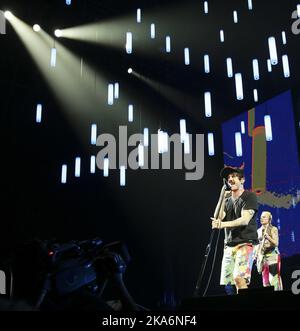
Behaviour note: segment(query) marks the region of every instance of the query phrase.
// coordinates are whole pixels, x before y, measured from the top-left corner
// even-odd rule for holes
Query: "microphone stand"
[[[201,268],[199,274],[194,293],[194,297],[199,297],[200,295],[200,290],[202,282],[206,267],[207,262],[211,249],[211,248],[215,233],[216,233],[216,229],[212,229],[209,241],[207,246],[205,252]],[[215,219],[221,219],[222,214],[221,216],[220,214],[222,205],[223,205],[225,199],[226,191],[228,188],[228,186],[225,179],[224,180],[224,184],[221,190],[219,198],[217,205],[215,209],[214,216]]]

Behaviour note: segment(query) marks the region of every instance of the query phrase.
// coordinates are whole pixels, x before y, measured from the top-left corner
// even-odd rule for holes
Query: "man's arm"
[[[251,209],[247,210],[242,210],[241,215],[241,217],[235,220],[226,222],[223,222],[219,220],[212,218],[212,226],[213,230],[215,228],[221,229],[226,228],[233,228],[243,226],[247,226],[250,221],[255,213],[255,211]]]

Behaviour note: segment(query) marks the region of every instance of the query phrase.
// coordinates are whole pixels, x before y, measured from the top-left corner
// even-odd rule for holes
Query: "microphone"
[[[225,190],[227,191],[231,191],[231,188],[229,184],[225,178],[223,178],[223,181],[225,188],[226,186]]]

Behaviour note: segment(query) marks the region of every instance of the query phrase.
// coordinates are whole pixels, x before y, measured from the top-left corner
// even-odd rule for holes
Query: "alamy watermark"
[[[292,274],[292,279],[296,279],[295,280],[292,285],[292,288],[291,289],[293,294],[297,295],[300,294],[300,270],[295,270]]]
[[[118,169],[122,166],[134,170],[140,169],[144,170],[149,169],[186,169],[185,180],[201,180],[204,174],[204,134],[199,134],[193,135],[187,133],[183,142],[180,134],[174,134],[169,136],[165,133],[161,135],[159,134],[150,134],[149,143],[145,143],[144,134],[133,134],[128,137],[127,132],[127,126],[119,126],[118,148],[118,152],[116,138],[111,134],[102,134],[97,137],[96,145],[103,147],[98,153],[96,159],[97,168],[104,170],[104,159],[109,159],[109,169]],[[142,166],[139,161],[140,153],[144,154]],[[164,146],[163,152],[159,153],[160,143]],[[173,151],[173,165],[171,168],[171,151]],[[131,148],[130,152],[128,154],[128,148]],[[117,164],[117,153],[118,155],[118,167]]]
[[[6,293],[6,276],[4,271],[0,270],[0,295],[5,295]]]
[[[0,10],[0,34],[6,34],[6,21],[4,12]]]
[[[291,18],[296,20],[297,21],[293,22],[291,29],[293,34],[297,35],[300,34],[300,17],[298,15],[298,11],[296,10],[294,11],[293,12]]]

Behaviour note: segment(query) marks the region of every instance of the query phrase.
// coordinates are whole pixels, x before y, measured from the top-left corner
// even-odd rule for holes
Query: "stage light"
[[[235,80],[236,90],[236,94],[237,100],[243,100],[244,96],[243,92],[243,88],[242,75],[241,73],[237,73],[236,75],[235,73]]]
[[[125,166],[120,166],[120,186],[125,186],[126,184],[126,178],[125,174],[126,176],[125,172],[126,168],[125,170]]]
[[[290,71],[289,64],[288,55],[283,55],[282,58],[283,69],[284,75],[285,78],[289,78],[290,76]]]
[[[92,124],[91,127],[91,143],[92,145],[96,145],[97,135],[97,124]]]
[[[108,102],[107,100],[108,105],[113,105],[114,101],[114,85],[112,84],[108,84]]]
[[[208,133],[208,152],[209,156],[213,156],[215,155],[214,144],[214,137],[213,133]]]
[[[248,0],[248,9],[250,10],[254,9],[253,8],[252,0]]]
[[[36,123],[41,123],[42,115],[42,105],[40,104],[38,104],[36,108]]]
[[[114,86],[114,98],[117,99],[119,98],[119,83],[115,83]]]
[[[80,157],[76,157],[75,162],[75,177],[80,177],[81,167],[81,159]]]
[[[153,22],[150,27],[150,33],[151,39],[154,39],[156,34],[155,28],[155,24]]]
[[[276,45],[276,41],[274,37],[269,37],[268,40],[269,48],[270,58],[272,65],[277,65],[278,63],[277,49]]]
[[[208,1],[204,1],[204,13],[207,14],[208,14],[208,9],[209,11],[208,6]]]
[[[233,67],[232,60],[231,58],[227,58],[226,60],[227,68],[227,76],[230,78],[234,77],[233,76]]]
[[[96,158],[95,156],[91,156],[90,163],[90,173],[95,173],[96,169]]]
[[[241,133],[244,134],[245,134],[245,122],[243,121],[241,121]]]
[[[171,52],[171,41],[170,36],[166,36],[166,52],[169,53]]]
[[[257,102],[258,102],[258,93],[257,89],[254,89],[253,92],[254,101]]]
[[[204,69],[205,73],[210,73],[210,60],[209,55],[205,54],[207,55],[204,55]]]
[[[272,64],[270,59],[268,59],[267,62],[268,72],[272,72]]]
[[[144,165],[144,146],[140,143],[138,147],[138,163],[139,167],[143,167]]]
[[[285,31],[282,31],[282,39],[283,45],[286,45],[287,44],[286,33]]]
[[[64,184],[67,182],[67,165],[63,164],[65,165],[62,165],[61,176],[61,183]]]
[[[55,36],[59,38],[62,37],[62,31],[60,29],[56,29],[54,32]]]
[[[12,19],[13,18],[13,14],[9,11],[5,11],[4,14],[5,18],[8,20]]]
[[[158,140],[158,153],[161,154],[163,153],[163,130],[162,132],[159,128],[157,136]]]
[[[109,175],[109,160],[108,158],[104,158],[103,169],[103,175],[104,177],[108,177]]]
[[[141,23],[141,9],[139,9],[141,8],[137,9],[137,23]]]
[[[190,135],[187,133],[186,132],[184,143],[184,154],[190,154]]]
[[[266,137],[266,141],[272,141],[272,130],[271,119],[270,115],[265,115],[264,118],[265,131]]]
[[[205,115],[206,117],[210,117],[212,116],[212,112],[211,97],[211,92],[206,92],[204,93],[205,109]]]
[[[236,151],[236,155],[237,157],[241,157],[243,156],[242,147],[242,141],[241,134],[240,132],[236,132],[235,135],[235,139]]]
[[[68,5],[68,6],[72,4],[72,1],[70,0],[66,0],[66,5]]]
[[[237,11],[233,11],[233,17],[234,23],[238,23],[238,16]]]
[[[148,128],[144,128],[143,133],[143,143],[144,147],[148,147],[149,145],[149,130]]]
[[[38,24],[34,24],[33,26],[33,30],[36,32],[39,32],[41,29],[39,25]]]
[[[128,107],[128,122],[133,122],[133,106],[131,103]]]
[[[184,51],[184,55],[185,65],[189,65],[190,63],[190,61],[189,48],[185,48]]]
[[[259,66],[257,58],[256,60],[255,58],[252,62],[253,70],[253,74],[254,80],[258,80],[260,79],[259,70]]]
[[[185,138],[186,134],[186,121],[185,119],[181,119],[180,122],[180,137],[181,143],[184,143]]]
[[[132,68],[128,68],[128,71],[127,69],[128,74],[130,74],[134,71],[133,70]]]
[[[225,39],[224,34],[224,30],[220,30],[220,41],[223,43]]]
[[[52,48],[51,51],[51,56],[50,63],[51,67],[56,67],[56,62],[57,52],[56,48]]]
[[[127,32],[126,35],[126,44],[125,49],[126,47],[126,52],[127,54],[131,54],[132,52],[132,34],[131,32]]]

